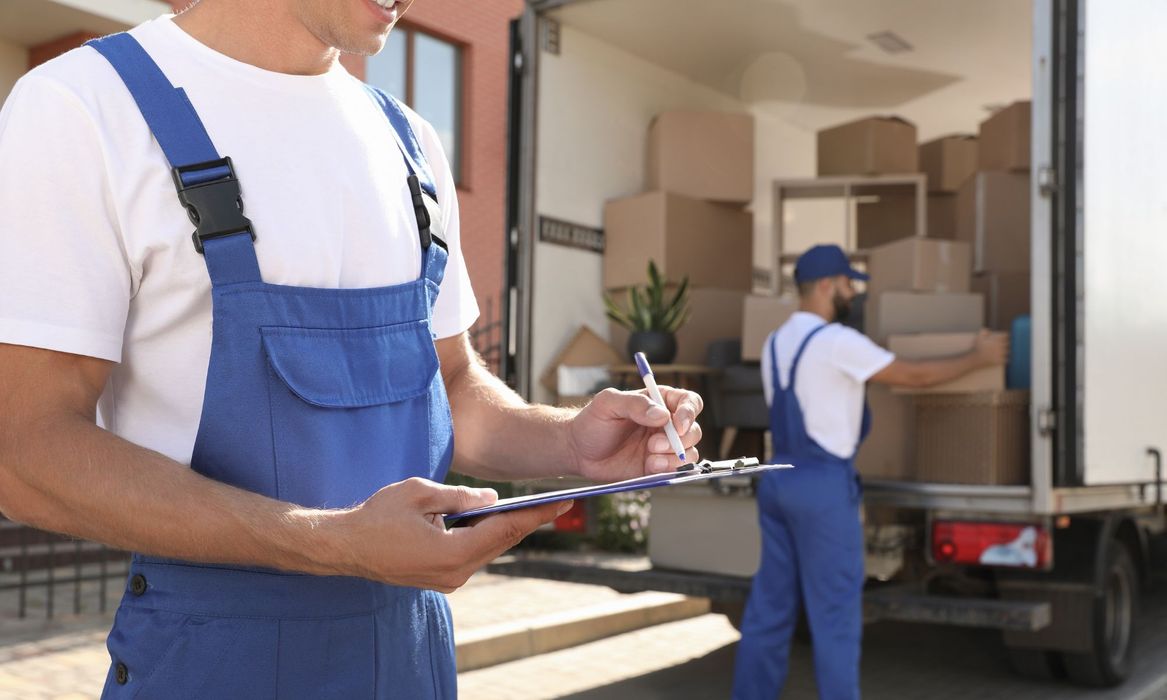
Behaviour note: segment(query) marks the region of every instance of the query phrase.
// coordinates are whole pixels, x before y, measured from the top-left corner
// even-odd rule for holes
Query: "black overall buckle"
[[[231,159],[227,157],[221,159],[172,168],[172,175],[180,202],[185,208],[192,223],[197,226],[191,237],[198,254],[204,254],[203,241],[247,232],[254,242],[256,237],[249,219],[244,216],[240,185],[235,175]],[[183,174],[214,169],[226,167],[228,172],[227,176],[187,186],[182,179]]]
[[[431,222],[428,210],[425,205],[419,179],[416,174],[410,174],[407,180],[415,213],[422,251],[430,247],[433,238],[430,230]]]

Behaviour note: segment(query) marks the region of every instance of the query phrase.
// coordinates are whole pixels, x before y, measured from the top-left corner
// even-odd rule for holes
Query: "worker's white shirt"
[[[801,358],[795,383],[795,394],[802,411],[808,435],[827,451],[842,458],[852,458],[859,439],[865,395],[865,382],[896,359],[894,355],[854,329],[836,323],[820,332],[810,341]],[[808,334],[825,322],[815,314],[799,311],[768,338],[762,352],[761,368],[767,406],[773,401],[771,344],[777,334],[777,360],[780,370],[780,381],[783,388],[789,387],[790,368],[798,349]]]
[[[177,198],[170,168],[124,84],[109,63],[93,49],[84,46],[31,71],[18,82],[0,114],[0,341],[119,361],[100,402],[102,424],[131,441],[189,464],[200,416],[211,344],[210,281],[204,258],[193,249],[191,223]],[[185,89],[220,154],[231,157],[242,186],[245,215],[253,222],[259,263],[264,281],[286,285],[345,288],[391,285],[418,279],[421,271],[421,252],[405,167],[387,118],[358,81],[339,66],[320,76],[294,76],[266,71],[219,54],[187,35],[167,16],[130,31],[174,84]],[[454,180],[434,129],[410,111],[409,116],[434,174],[450,256],[432,323],[438,338],[459,334],[471,325],[479,313],[459,245],[459,220]]]

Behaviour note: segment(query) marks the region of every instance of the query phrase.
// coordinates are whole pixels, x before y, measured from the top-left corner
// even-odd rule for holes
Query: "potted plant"
[[[605,292],[604,297],[607,316],[613,321],[630,330],[627,351],[630,358],[637,352],[643,352],[650,363],[666,364],[672,362],[677,352],[675,333],[689,318],[687,289],[688,285],[688,276],[683,277],[675,292],[666,296],[666,285],[654,262],[650,260],[647,267],[649,283],[645,286],[633,286],[629,288],[627,306],[620,306]]]

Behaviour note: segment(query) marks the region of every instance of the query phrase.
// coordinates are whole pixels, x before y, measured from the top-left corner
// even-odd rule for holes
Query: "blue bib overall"
[[[804,604],[813,639],[814,667],[819,696],[825,700],[859,698],[859,661],[862,620],[861,597],[864,580],[864,540],[859,515],[860,485],[851,458],[844,459],[830,453],[809,436],[794,388],[801,358],[814,337],[826,327],[827,323],[810,332],[799,347],[790,366],[788,387],[781,387],[775,332],[771,345],[773,399],[770,411],[774,463],[792,463],[795,469],[762,474],[756,494],[762,535],[762,553],[743,618],[735,666],[733,697],[737,700],[775,700],[786,681],[790,643],[800,608]],[[865,406],[860,441],[869,431],[870,415]]]
[[[230,159],[221,159],[183,90],[175,88],[131,35],[121,34],[90,42],[120,74],[172,167],[179,198],[197,227],[192,255],[203,253],[212,284],[213,334],[205,397],[191,465],[199,473],[237,487],[307,507],[328,508],[356,505],[385,485],[416,476],[442,481],[453,455],[452,423],[429,321],[448,257],[442,241],[430,233],[426,197],[436,196],[422,151],[398,103],[370,87],[370,95],[386,113],[406,161],[423,251],[418,280],[381,288],[337,289],[291,287],[265,283],[261,277],[249,222],[244,216]],[[319,577],[246,567],[193,563],[134,555],[124,596],[107,643],[112,660],[103,698],[249,698],[449,698],[457,696],[453,638],[448,605],[440,593],[344,577]],[[280,245],[279,231],[260,231],[262,245]]]

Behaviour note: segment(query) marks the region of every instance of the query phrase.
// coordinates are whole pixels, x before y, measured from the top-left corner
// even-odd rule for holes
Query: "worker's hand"
[[[490,505],[498,499],[495,490],[443,485],[419,478],[411,479],[384,487],[359,506],[338,515],[334,521],[340,572],[390,584],[430,589],[448,593],[462,586],[473,573],[516,544],[542,524],[552,521],[571,507],[571,501],[520,509],[486,516],[469,526],[446,530],[442,516]]]
[[[597,394],[591,402],[576,415],[569,427],[569,447],[574,458],[577,473],[589,479],[605,482],[625,479],[675,469],[682,464],[670,446],[663,430],[671,411],[673,423],[686,450],[686,462],[695,462],[699,457],[695,446],[703,435],[696,419],[703,407],[703,401],[698,394],[661,385],[659,389],[669,410],[662,409],[647,394],[647,390],[628,392],[607,389]]]
[[[1009,351],[1009,338],[1007,333],[995,333],[982,329],[977,336],[974,348],[974,352],[984,366],[996,366],[1006,364]]]

